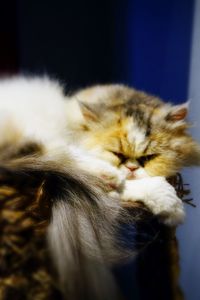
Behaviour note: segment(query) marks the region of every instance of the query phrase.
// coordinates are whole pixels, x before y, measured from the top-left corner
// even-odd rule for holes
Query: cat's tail
[[[128,255],[129,251],[119,245],[119,223],[124,218],[124,213],[117,200],[107,196],[103,189],[99,187],[100,183],[94,178],[80,170],[69,166],[69,168],[63,166],[52,160],[46,160],[36,157],[28,157],[8,162],[0,163],[2,167],[16,173],[20,176],[23,174],[38,176],[43,181],[43,195],[51,204],[51,216],[47,236],[48,243],[58,275],[61,288],[66,299],[81,300],[100,300],[121,299],[115,284],[109,267],[112,263],[117,261]]]

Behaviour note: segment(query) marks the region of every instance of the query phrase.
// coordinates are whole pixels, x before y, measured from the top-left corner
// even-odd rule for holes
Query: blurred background
[[[159,96],[174,103],[181,103],[191,98],[191,110],[189,118],[196,126],[192,130],[193,134],[200,140],[200,18],[200,0],[120,0],[87,0],[83,1],[77,0],[42,0],[14,0],[0,3],[0,75],[16,74],[20,72],[27,74],[48,74],[63,81],[66,85],[67,92],[96,83],[107,83],[118,82],[127,84]],[[186,300],[200,300],[200,209],[199,198],[200,186],[199,182],[200,174],[199,170],[184,171],[185,182],[189,183],[197,208],[187,207],[187,221],[178,230],[181,272],[180,277],[180,284]],[[135,266],[131,265],[124,268],[118,272],[119,281],[128,299],[147,299],[138,296],[137,279],[135,275]]]

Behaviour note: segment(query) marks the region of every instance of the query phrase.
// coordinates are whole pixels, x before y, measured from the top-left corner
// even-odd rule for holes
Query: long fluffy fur
[[[85,89],[74,95],[69,103],[72,106],[78,103],[83,116],[79,121],[79,127],[74,125],[76,119],[72,125],[73,134],[76,134],[76,140],[79,141],[81,146],[94,153],[100,158],[104,159],[118,167],[128,161],[133,162],[140,167],[143,167],[150,176],[162,176],[167,177],[174,176],[182,167],[195,166],[200,165],[200,146],[187,131],[190,126],[187,120],[188,106],[188,102],[175,106],[170,103],[166,103],[156,97],[122,85],[103,85]],[[150,157],[143,166],[140,162],[140,158]]]
[[[125,215],[122,209],[116,199],[108,198],[101,188],[95,188],[97,185],[96,179],[80,170],[70,168],[63,167],[53,160],[46,160],[40,156],[29,156],[21,158],[4,159],[4,161],[0,161],[1,170],[12,173],[19,176],[38,176],[43,183],[43,197],[52,205],[50,223],[48,227],[48,242],[51,254],[58,274],[60,287],[66,299],[82,300],[99,299],[122,299],[113,279],[109,266],[114,262],[118,261],[130,254],[130,250],[122,249],[119,240],[116,239],[119,232],[119,224]]]
[[[127,255],[126,250],[122,250],[115,238],[118,231],[118,225],[123,215],[122,209],[116,199],[108,198],[105,192],[99,186],[99,181],[78,168],[71,157],[67,152],[66,116],[63,90],[59,84],[46,78],[33,78],[18,77],[0,81],[0,111],[1,115],[0,126],[1,139],[0,144],[0,168],[14,176],[21,176],[26,184],[26,177],[37,176],[43,183],[44,200],[48,200],[51,205],[51,217],[48,232],[48,242],[60,280],[60,284],[66,299],[118,299],[117,290],[108,267],[110,263],[118,260]],[[64,146],[64,160],[57,150]],[[57,157],[53,157],[51,153],[56,153]],[[35,155],[30,154],[35,152]]]
[[[187,109],[186,104],[174,107],[170,104],[165,104],[160,100],[156,98],[120,85],[95,87],[76,94],[74,99],[66,105],[62,87],[57,83],[45,78],[25,78],[21,77],[0,82],[0,110],[1,116],[0,167],[9,172],[23,176],[38,176],[43,183],[42,187],[45,199],[51,207],[50,222],[48,229],[48,242],[60,280],[60,285],[66,299],[82,300],[99,299],[119,299],[119,294],[115,285],[109,268],[110,264],[130,255],[130,251],[124,247],[119,235],[119,224],[128,218],[117,200],[109,197],[99,181],[87,173],[87,169],[90,159],[85,162],[84,167],[85,172],[78,167],[78,160],[82,159],[76,150],[80,148],[93,153],[99,158],[120,169],[121,165],[130,162],[135,163],[137,167],[143,167],[150,176],[163,176],[167,177],[173,175],[183,166],[199,164],[200,150],[199,146],[187,133],[188,124],[185,120]],[[97,175],[105,175],[97,167]],[[146,159],[144,166],[139,160]],[[75,150],[70,150],[70,145],[75,146]],[[13,105],[13,100],[17,101],[17,105]],[[92,167],[92,172],[95,166],[91,163]]]

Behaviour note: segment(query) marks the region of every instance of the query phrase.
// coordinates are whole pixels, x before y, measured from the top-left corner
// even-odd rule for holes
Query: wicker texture
[[[51,209],[49,200],[47,195],[44,195],[43,187],[44,183],[43,179],[33,175],[18,176],[14,174],[2,171],[0,177],[0,226],[1,230],[0,239],[0,300],[9,300],[13,299],[18,300],[42,300],[61,299],[61,295],[56,285],[51,267],[51,260],[46,247],[46,230],[49,222]],[[171,256],[172,262],[171,270],[172,274],[172,282],[174,294],[174,299],[181,299],[181,294],[178,285],[178,274],[179,270],[177,245],[174,239],[174,233],[171,232],[172,239],[169,243],[169,251]],[[175,178],[171,179],[171,183],[175,186],[181,199],[189,192],[185,190],[180,175]],[[133,212],[139,221],[150,213],[139,204],[135,203],[132,207]]]
[[[3,173],[0,178],[0,226],[1,230],[0,241],[0,300],[8,300],[12,299],[19,300],[26,299],[33,300],[60,299],[59,294],[52,278],[52,272],[49,268],[49,256],[46,247],[45,238],[45,234],[50,214],[50,207],[44,202],[43,192],[41,179],[34,177],[20,178],[12,174]]]

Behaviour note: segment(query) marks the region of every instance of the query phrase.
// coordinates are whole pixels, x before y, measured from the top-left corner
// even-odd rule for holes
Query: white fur
[[[127,137],[129,142],[134,145],[136,153],[137,152],[143,152],[143,149],[146,147],[147,143],[145,135],[145,132],[143,128],[138,128],[138,125],[134,124],[134,122],[129,122],[126,127],[128,133]]]
[[[182,201],[177,197],[174,189],[165,179],[160,177],[150,178],[145,178],[138,180],[129,180],[124,184],[127,174],[104,161],[95,157],[95,153],[91,154],[87,153],[78,147],[75,140],[71,146],[68,137],[69,133],[68,129],[69,125],[79,123],[81,116],[80,110],[76,101],[72,100],[66,104],[66,98],[63,93],[62,87],[56,82],[52,81],[47,78],[31,78],[17,77],[12,79],[0,81],[0,143],[6,142],[10,135],[12,140],[13,136],[19,134],[19,139],[26,140],[34,140],[40,142],[46,146],[47,154],[62,153],[68,158],[70,153],[80,167],[93,175],[102,177],[105,181],[116,189],[123,186],[123,192],[122,197],[124,201],[131,200],[131,201],[140,200],[144,202],[150,209],[153,213],[158,215],[165,214],[165,223],[172,224],[177,224],[182,221],[184,216]],[[137,148],[145,147],[144,142],[145,141],[144,132],[137,129],[132,125],[132,128],[127,128],[129,133],[134,131],[134,135]],[[142,171],[138,171],[138,178],[145,177]],[[128,139],[133,142],[133,137],[130,133]]]
[[[33,78],[15,77],[11,79],[0,81],[0,120],[4,115],[4,122],[6,117],[8,122],[12,123],[16,130],[23,134],[24,138],[32,138],[42,142],[52,141],[52,139],[57,139],[64,136],[66,128],[65,105],[62,88],[57,83],[46,78]]]
[[[177,225],[183,222],[185,214],[184,211],[183,202],[177,197],[175,189],[168,183],[164,177],[158,177],[152,177],[135,180],[126,180],[125,187],[122,196],[122,201],[135,201],[140,200],[156,215],[163,217],[165,224],[172,225]]]
[[[73,153],[73,156],[76,160],[78,165],[81,169],[88,170],[86,171],[93,175],[99,177],[103,179],[109,184],[113,186],[117,189],[121,187],[125,181],[125,175],[118,169],[106,161],[104,161],[96,157],[91,153],[89,153],[82,149],[72,145],[67,148]]]

